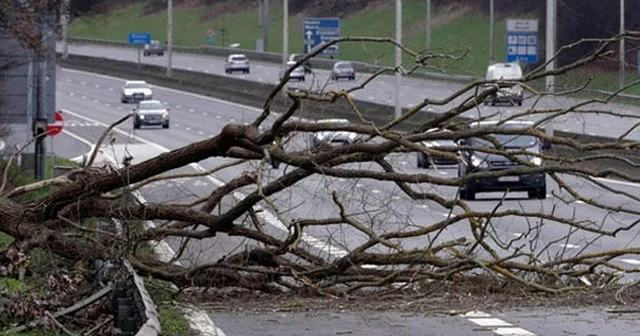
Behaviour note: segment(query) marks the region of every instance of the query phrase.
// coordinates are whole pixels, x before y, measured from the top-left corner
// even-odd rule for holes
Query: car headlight
[[[543,158],[535,156],[537,157],[532,157],[530,158],[530,162],[537,166],[538,166],[542,164],[542,159]]]
[[[142,120],[146,119],[145,118],[145,116],[143,115],[139,115],[139,119]]]
[[[165,113],[162,114],[162,118],[164,119],[168,119],[169,115],[166,111]]]
[[[471,165],[477,168],[488,168],[488,164],[484,158],[480,158],[474,155],[472,155],[471,158]]]

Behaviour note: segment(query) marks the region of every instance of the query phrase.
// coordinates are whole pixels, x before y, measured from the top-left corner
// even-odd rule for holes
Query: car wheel
[[[167,123],[163,124],[162,127],[164,129],[169,129],[170,124],[169,123],[168,121]]]
[[[424,162],[423,164],[422,154],[418,153],[417,156],[417,168],[424,168]]]
[[[493,99],[492,98],[490,102],[491,106],[495,106],[496,104],[495,100]]]
[[[355,76],[351,76],[350,79],[351,81],[355,81]]]
[[[246,71],[246,74],[249,74],[250,72],[250,71],[248,68]]]
[[[140,125],[141,127],[140,123],[136,122],[135,121],[133,125],[134,129],[140,129]]]
[[[475,200],[475,190],[473,190],[473,188],[471,184],[464,184],[460,189],[460,199],[465,200]]]
[[[519,99],[518,102],[518,106],[522,106],[522,99]]]

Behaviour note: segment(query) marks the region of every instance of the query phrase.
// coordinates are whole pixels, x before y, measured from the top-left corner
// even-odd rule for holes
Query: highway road
[[[447,211],[430,203],[411,200],[390,185],[370,180],[349,181],[322,177],[314,177],[277,196],[276,202],[291,208],[282,215],[285,220],[317,213],[316,209],[327,209],[321,216],[329,216],[336,208],[330,206],[329,190],[337,191],[351,211],[365,211],[379,230],[395,230],[408,227],[421,227],[440,220],[450,215]],[[167,89],[155,88],[157,98],[171,106],[171,130],[145,129],[134,131],[131,124],[124,124],[114,132],[114,156],[123,149],[128,150],[137,162],[167,150],[174,149],[216,134],[225,124],[250,122],[259,112],[249,107]],[[124,115],[132,106],[119,103],[118,91],[123,80],[62,69],[58,75],[57,106],[65,111],[65,133],[55,138],[55,147],[67,157],[77,157],[87,151],[91,141],[95,141],[110,123]],[[573,234],[565,240],[569,227],[550,222],[538,226],[539,242],[528,247],[535,253],[545,250],[548,258],[560,253],[592,252],[634,245],[639,230],[624,232],[614,238],[601,238],[592,243],[596,235],[582,232]],[[509,195],[502,206],[506,209],[552,212],[567,218],[595,222],[611,227],[636,220],[633,216],[606,212],[580,202],[563,203],[551,195],[567,197],[566,192],[549,181],[549,197],[545,200],[524,200],[520,194]],[[167,202],[184,202],[206,194],[214,184],[224,183],[245,170],[254,169],[257,163],[251,162],[216,174],[215,178],[203,178],[151,185],[143,190],[143,195],[148,201]],[[352,230],[341,228],[329,229],[323,228],[310,231],[307,241],[318,250],[337,257],[362,240],[362,236]],[[236,238],[221,236],[193,247],[182,261],[186,263],[210,262],[242,247],[245,242]],[[632,200],[619,193],[606,192],[587,183],[568,177],[567,181],[583,194],[610,204],[633,206]],[[524,219],[511,217],[495,221],[497,236],[519,238],[538,223],[527,223]],[[443,177],[455,177],[455,170],[449,169],[424,170],[416,168],[414,155],[398,155],[393,157],[393,165],[404,171],[433,174]],[[470,202],[474,210],[491,211],[501,194],[488,193],[480,196],[486,201]],[[443,232],[440,239],[444,240],[469,235],[467,227],[456,225]],[[601,180],[607,185],[638,197],[637,185]],[[275,234],[285,234],[277,220],[269,219],[266,229]],[[227,160],[217,158],[199,162],[200,169],[209,169]],[[628,266],[640,264],[640,256],[627,256],[617,261]],[[437,191],[447,197],[454,196],[455,188],[438,187]],[[267,178],[274,178],[284,173],[286,166],[277,170],[269,170]],[[408,241],[406,248],[424,245],[424,240]],[[460,325],[461,335],[468,334],[470,325],[465,322]],[[299,141],[291,146],[304,146],[303,141]],[[185,167],[182,171],[192,170],[199,167]],[[227,319],[228,326],[235,328],[233,322]],[[456,333],[447,329],[447,336]],[[82,141],[87,147],[77,146]],[[424,189],[436,187],[424,185]]]
[[[627,139],[640,140],[640,131],[632,127],[640,116],[640,108],[632,106],[611,104],[593,104],[580,107],[582,111],[590,111],[589,117],[585,119],[585,114],[569,112],[554,118],[553,124],[543,126],[559,131],[571,132],[579,134],[600,135],[616,137],[631,130],[627,135]],[[172,60],[174,68],[183,69],[225,76],[231,76],[266,83],[274,83],[278,82],[279,65],[274,63],[251,61],[251,74],[224,74],[224,59],[219,57],[192,54],[174,53]],[[401,104],[405,109],[423,101],[425,98],[439,100],[456,92],[462,88],[464,84],[409,77],[404,79],[400,95]],[[508,116],[535,107],[541,110],[549,108],[567,108],[577,103],[576,99],[559,96],[545,96],[535,99],[525,99],[522,107],[513,107],[504,105],[498,108],[481,106],[477,109],[466,114],[472,117],[494,113],[498,116]],[[393,76],[382,76],[366,86],[363,90],[356,91],[352,96],[358,99],[389,105],[394,105],[395,80]],[[95,45],[69,45],[69,53],[74,54],[101,57],[133,62],[138,62],[136,49]],[[328,79],[329,72],[325,70],[314,70],[315,75],[303,83],[291,82],[292,86],[300,87],[311,90],[337,90],[350,88],[363,83],[370,75],[362,73],[358,74],[355,82],[341,80],[336,82]],[[455,106],[474,92],[468,92],[444,106],[430,105],[425,108],[429,111],[442,112]],[[142,57],[141,63],[166,66],[166,56],[164,57]],[[538,120],[547,114],[534,114],[527,119]],[[613,116],[595,111],[606,111],[619,114]]]

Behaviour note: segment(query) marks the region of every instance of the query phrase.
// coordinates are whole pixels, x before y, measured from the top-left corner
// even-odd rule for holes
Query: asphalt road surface
[[[252,318],[216,313],[214,318],[228,335],[278,334],[305,335],[336,335],[352,330],[350,335],[370,334],[375,335],[495,335],[494,330],[507,327],[492,324],[479,328],[477,323],[464,316],[428,317],[408,317],[390,313],[370,313],[364,317],[358,313],[344,312],[340,314],[323,314],[305,319],[297,314],[294,325],[290,316],[271,314]],[[135,162],[216,134],[226,124],[232,122],[248,122],[259,113],[248,107],[175,91],[155,88],[157,97],[171,106],[171,130],[151,129],[134,130],[131,125],[122,125],[113,134],[115,148],[111,154],[116,157],[120,151],[127,150],[133,155]],[[64,157],[77,157],[84,154],[110,123],[124,115],[132,106],[119,103],[118,90],[123,80],[62,69],[58,77],[58,107],[65,111],[65,132],[54,139],[54,150]],[[330,199],[314,199],[314,205],[306,204],[307,196],[321,194],[315,192],[318,188],[347,191],[353,199],[351,207],[362,206],[363,202],[371,207],[371,211],[381,214],[392,209],[403,213],[406,220],[389,229],[397,229],[399,224],[420,226],[440,220],[450,214],[432,205],[410,200],[394,189],[375,181],[365,180],[353,182],[322,178],[308,180],[280,197],[277,201],[298,205],[288,216],[295,217],[307,214],[319,205],[330,204]],[[244,170],[241,166],[212,178],[200,178],[150,186],[142,192],[147,201],[178,202],[192,199],[210,190],[211,184],[224,183]],[[598,246],[587,245],[593,236],[587,234],[571,236],[571,240],[558,242],[557,238],[566,236],[566,227],[544,224],[544,230],[540,232],[540,245],[549,246],[549,251],[587,251],[632,245],[638,231],[627,232],[614,238],[601,239]],[[581,203],[559,204],[552,196],[545,200],[524,200],[515,193],[503,205],[508,208],[536,211],[554,209],[560,214],[602,221],[613,219],[615,215]],[[193,247],[185,263],[197,263],[214,260],[241,247],[244,242],[226,237],[203,242]],[[351,232],[324,232],[319,230],[309,233],[309,244],[338,257],[345,250],[338,246],[327,245],[326,241],[335,239],[337,233],[345,239],[334,245],[353,246],[362,239]],[[528,335],[527,330],[539,335],[550,335],[539,317],[505,312],[500,321],[514,321],[518,319],[529,325],[514,335]],[[415,156],[399,156],[394,159],[394,165],[406,171],[424,172],[452,177],[456,170],[447,169],[421,170],[415,167]],[[529,223],[511,220],[497,223],[502,235],[516,237],[529,228]],[[574,186],[582,192],[615,204],[621,200],[621,195],[604,195],[601,190],[582,182]],[[471,203],[475,209],[487,211],[493,208],[498,195],[489,193],[482,196],[490,201]],[[218,159],[201,162],[198,167],[187,167],[183,170],[208,169],[224,161]],[[638,193],[635,185],[603,180],[604,183],[615,185],[634,195]],[[565,318],[554,327],[572,330],[575,319]],[[465,233],[463,228],[454,228],[446,234],[454,238]],[[449,197],[456,191],[452,188],[440,187],[439,192]],[[631,265],[640,264],[636,258],[627,258],[617,261]],[[562,195],[562,191],[549,181],[549,191]],[[281,230],[275,220],[268,229],[276,233]],[[334,325],[331,331],[319,330],[319,325]],[[394,200],[394,205],[381,205],[381,200]],[[282,173],[282,169],[270,172],[275,176]],[[622,330],[615,323],[611,335],[616,334],[613,330]],[[421,334],[415,330],[430,330]]]

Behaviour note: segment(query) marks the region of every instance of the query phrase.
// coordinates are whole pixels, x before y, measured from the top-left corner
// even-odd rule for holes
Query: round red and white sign
[[[53,136],[57,135],[62,132],[64,124],[64,119],[63,121],[62,113],[58,110],[55,114],[55,120],[53,124],[48,124],[47,127],[47,132],[48,136]]]

